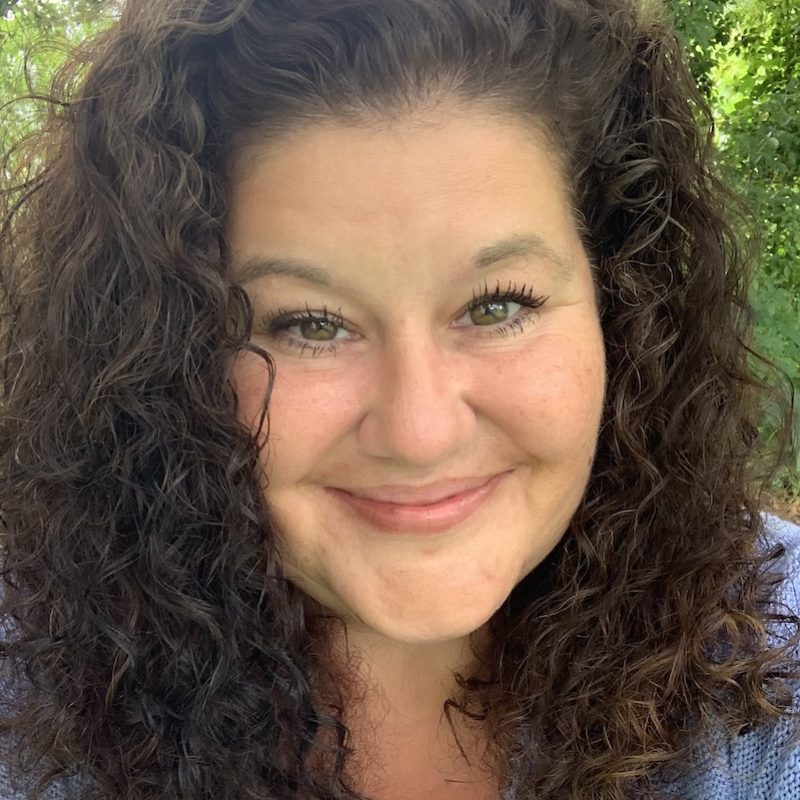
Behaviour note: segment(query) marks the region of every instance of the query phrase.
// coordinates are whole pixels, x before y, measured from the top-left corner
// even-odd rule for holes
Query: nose
[[[407,334],[386,345],[380,355],[380,363],[376,366],[375,379],[365,405],[367,409],[359,425],[359,439],[362,450],[373,457],[392,460],[408,466],[436,466],[450,459],[468,444],[474,435],[476,424],[475,413],[468,400],[469,374],[457,353],[447,350],[428,337]]]

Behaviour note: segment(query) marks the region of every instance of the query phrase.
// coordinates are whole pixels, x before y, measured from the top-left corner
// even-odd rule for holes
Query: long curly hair
[[[764,385],[754,374],[748,292],[754,256],[740,233],[747,213],[714,173],[711,112],[694,85],[663,9],[628,0],[130,0],[113,27],[80,50],[56,77],[42,125],[5,162],[0,238],[3,316],[0,506],[2,510],[3,736],[13,774],[39,792],[57,777],[88,797],[145,800],[365,798],[351,782],[349,732],[342,716],[356,694],[356,670],[326,658],[325,640],[338,621],[283,577],[259,468],[259,435],[240,423],[229,365],[243,348],[271,359],[249,340],[253,319],[249,297],[227,275],[226,217],[231,165],[241,148],[331,118],[365,124],[450,98],[544,125],[560,152],[595,273],[607,358],[608,387],[595,463],[583,500],[558,546],[514,590],[490,621],[474,674],[458,674],[458,692],[444,706],[488,730],[487,767],[522,798],[577,800],[658,797],[710,730],[731,736],[789,715],[800,621],[777,601],[782,547],[769,545],[759,508],[766,475],[754,465]]]

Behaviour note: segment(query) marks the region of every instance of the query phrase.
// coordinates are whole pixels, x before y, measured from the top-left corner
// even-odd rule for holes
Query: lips
[[[388,485],[367,489],[347,489],[343,490],[357,497],[376,502],[420,506],[434,504],[453,496],[474,490],[487,483],[494,476],[490,475],[482,477],[445,480],[421,487]]]
[[[346,510],[371,526],[387,532],[404,533],[431,533],[447,531],[464,521],[484,505],[500,482],[510,473],[505,472],[486,477],[447,480],[421,487],[399,486],[383,486],[366,489],[352,489],[329,488],[328,491]]]

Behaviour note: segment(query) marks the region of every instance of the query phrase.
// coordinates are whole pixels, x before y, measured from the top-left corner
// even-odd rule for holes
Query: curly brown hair
[[[37,135],[19,146],[3,196],[0,261],[4,293],[0,483],[2,518],[4,738],[15,745],[15,772],[41,790],[57,776],[89,776],[73,788],[93,798],[164,799],[363,798],[348,781],[348,731],[342,720],[356,673],[329,664],[322,646],[332,621],[283,576],[258,470],[259,438],[240,424],[228,367],[242,348],[271,359],[251,342],[252,308],[245,292],[227,278],[226,205],[232,159],[243,146],[319,121],[398,116],[445,97],[545,124],[562,155],[587,249],[593,259],[607,356],[608,393],[593,472],[582,503],[557,547],[511,594],[490,621],[491,639],[475,652],[481,669],[458,679],[460,692],[445,705],[481,722],[490,735],[489,767],[524,798],[561,799],[656,797],[706,731],[735,733],[788,715],[800,620],[774,602],[782,547],[768,547],[759,507],[764,475],[753,467],[763,386],[752,373],[748,295],[753,259],[739,230],[746,212],[714,173],[711,113],[687,71],[679,43],[659,7],[631,0],[128,0],[119,21],[74,57],[53,83],[51,108]]]

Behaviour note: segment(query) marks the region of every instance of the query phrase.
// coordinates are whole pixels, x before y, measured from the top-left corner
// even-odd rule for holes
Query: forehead
[[[234,189],[256,170],[268,171],[275,177],[299,179],[311,173],[318,183],[339,184],[347,177],[351,185],[363,177],[384,181],[398,191],[411,185],[417,189],[424,178],[451,175],[454,183],[471,166],[475,178],[481,171],[489,176],[503,174],[502,165],[510,160],[520,162],[534,150],[563,174],[564,154],[557,148],[546,121],[518,116],[477,105],[473,107],[451,106],[389,118],[372,118],[357,122],[329,119],[293,126],[281,134],[262,138],[253,131],[234,149],[229,172]]]
[[[258,217],[262,225],[269,219],[285,227],[302,218],[309,223],[323,216],[328,223],[335,219],[339,230],[372,226],[375,231],[423,223],[448,225],[512,213],[521,206],[569,205],[569,193],[562,176],[560,155],[551,147],[546,136],[532,124],[481,113],[445,117],[399,119],[379,126],[319,122],[272,142],[250,144],[238,153],[230,189],[231,222],[234,230],[250,217]]]

